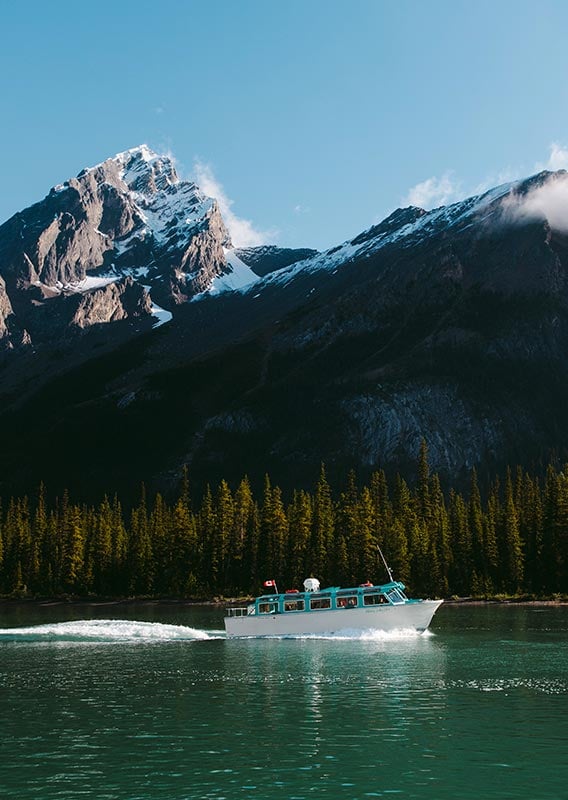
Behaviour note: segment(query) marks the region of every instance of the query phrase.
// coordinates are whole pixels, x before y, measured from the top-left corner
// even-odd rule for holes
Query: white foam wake
[[[389,631],[385,631],[374,629],[343,629],[337,632],[321,633],[277,635],[262,638],[295,639],[340,640],[382,642],[429,637],[434,635],[431,631],[427,630],[423,632],[417,630],[413,628],[397,629]]]
[[[104,642],[142,642],[184,640],[206,640],[218,637],[203,630],[180,625],[121,620],[79,620],[69,622],[55,623],[19,628],[8,628],[0,629],[0,641],[62,641],[89,642],[93,641]]]

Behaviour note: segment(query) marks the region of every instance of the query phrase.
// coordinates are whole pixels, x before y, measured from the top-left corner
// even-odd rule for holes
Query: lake
[[[493,798],[568,799],[568,606],[442,606],[426,635],[377,635],[351,639],[225,640],[221,608],[157,605],[33,605],[0,605],[0,798],[21,800],[66,798],[108,800],[159,800],[263,798],[274,800],[393,798]]]

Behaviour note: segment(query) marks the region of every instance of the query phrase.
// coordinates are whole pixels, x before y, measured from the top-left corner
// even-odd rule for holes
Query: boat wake
[[[53,623],[27,627],[0,629],[0,642],[40,642],[44,641],[67,642],[162,642],[182,640],[187,641],[207,640],[220,638],[219,634],[185,626],[179,625],[123,620],[78,620],[69,622]]]
[[[326,633],[294,634],[267,636],[261,638],[280,639],[317,640],[383,642],[403,640],[405,639],[428,638],[435,635],[428,630],[422,632],[412,628],[406,629],[396,629],[389,631],[385,631],[374,629],[343,629],[339,631]],[[245,638],[257,638],[255,637],[242,637]]]

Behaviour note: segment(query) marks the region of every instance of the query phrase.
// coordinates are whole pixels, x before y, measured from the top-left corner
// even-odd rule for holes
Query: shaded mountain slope
[[[421,438],[426,436],[433,466],[455,479],[475,466],[488,473],[508,462],[534,464],[554,453],[566,454],[568,423],[564,410],[568,401],[568,239],[542,213],[522,214],[523,199],[564,175],[542,176],[430,214],[407,208],[352,241],[273,273],[247,291],[233,292],[178,306],[172,322],[60,377],[24,402],[7,404],[3,418],[7,429],[2,472],[5,482],[24,485],[49,473],[58,484],[88,484],[92,489],[132,487],[144,478],[164,487],[177,479],[181,465],[187,462],[197,484],[249,473],[256,483],[267,469],[285,486],[312,482],[322,458],[333,476],[354,467],[365,473],[379,465],[408,472],[414,462]]]

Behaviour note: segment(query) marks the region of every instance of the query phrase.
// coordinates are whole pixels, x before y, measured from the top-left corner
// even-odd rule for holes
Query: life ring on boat
[[[374,584],[368,581],[367,582],[360,584],[360,588],[364,588],[373,587],[374,585]]]
[[[290,594],[299,593],[299,590],[297,589],[288,589],[284,592],[287,594]]]

